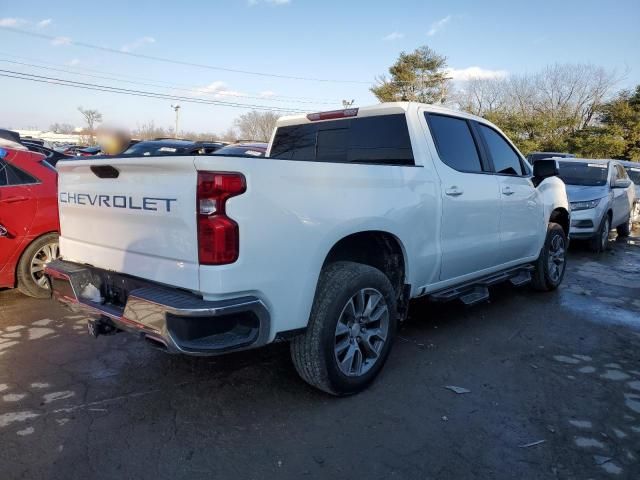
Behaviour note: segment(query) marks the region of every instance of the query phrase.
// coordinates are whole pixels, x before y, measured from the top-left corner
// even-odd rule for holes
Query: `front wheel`
[[[563,229],[559,224],[553,223],[549,223],[547,230],[547,234],[544,246],[534,266],[532,285],[534,289],[541,291],[551,291],[556,289],[561,283],[565,273],[566,267],[566,258],[567,242],[566,235]]]
[[[590,247],[593,252],[598,253],[604,252],[608,247],[608,242],[609,232],[611,229],[611,221],[608,215],[605,215],[602,221],[599,229],[595,236],[591,239],[590,243]]]
[[[626,222],[620,225],[616,228],[618,236],[621,237],[627,237],[631,234],[632,228],[632,226],[631,215],[630,215]]]
[[[388,278],[380,270],[364,264],[340,261],[328,265],[321,273],[307,330],[304,334],[293,339],[291,343],[291,354],[296,370],[305,381],[313,386],[333,395],[347,395],[356,393],[366,388],[380,372],[389,354],[396,331],[397,325],[396,296]]]
[[[58,235],[53,233],[41,236],[32,242],[25,250],[22,255],[18,264],[16,273],[18,289],[25,295],[37,298],[49,298],[51,294],[44,270],[47,264],[59,257]]]

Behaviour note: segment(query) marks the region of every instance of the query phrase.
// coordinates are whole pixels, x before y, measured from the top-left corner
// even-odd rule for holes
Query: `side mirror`
[[[626,188],[630,186],[632,182],[628,179],[618,179],[613,182],[612,187],[613,188]]]
[[[546,178],[559,175],[559,168],[557,160],[551,159],[541,159],[536,161],[533,165],[533,176],[540,181]]]

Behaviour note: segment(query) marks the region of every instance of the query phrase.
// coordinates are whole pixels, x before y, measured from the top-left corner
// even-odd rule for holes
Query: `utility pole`
[[[171,108],[175,111],[175,125],[174,138],[178,139],[179,119],[179,111],[181,107],[179,104],[171,104]]]

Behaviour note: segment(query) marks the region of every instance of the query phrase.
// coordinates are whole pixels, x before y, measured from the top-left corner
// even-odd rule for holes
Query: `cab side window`
[[[467,120],[460,118],[444,115],[430,113],[426,113],[425,115],[440,158],[445,164],[457,171],[475,173],[483,171],[482,165],[476,144]]]
[[[521,176],[526,174],[520,157],[506,140],[495,130],[483,124],[478,124],[479,130],[484,140],[490,157],[493,162],[495,172],[499,174]]]

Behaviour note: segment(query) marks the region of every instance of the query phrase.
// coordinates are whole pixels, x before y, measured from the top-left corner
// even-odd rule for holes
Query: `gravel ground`
[[[371,478],[467,478],[640,478],[640,231],[634,239],[611,239],[611,251],[596,257],[579,244],[572,245],[568,272],[561,290],[547,295],[505,285],[493,290],[490,303],[468,308],[456,303],[439,305],[415,302],[382,375],[369,390],[352,398],[335,399],[304,385],[292,368],[286,344],[215,358],[195,358],[166,355],[125,334],[93,339],[86,334],[84,319],[51,302],[29,299],[12,290],[0,291],[0,477],[4,479],[201,478]],[[452,385],[470,390],[460,394],[445,388]]]

